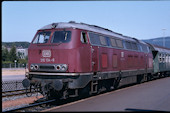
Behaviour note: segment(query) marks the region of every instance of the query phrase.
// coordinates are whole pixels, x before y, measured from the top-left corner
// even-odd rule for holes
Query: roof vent
[[[69,21],[69,23],[77,23],[74,21]]]
[[[57,28],[55,27],[59,24],[55,23],[52,23],[52,28]]]

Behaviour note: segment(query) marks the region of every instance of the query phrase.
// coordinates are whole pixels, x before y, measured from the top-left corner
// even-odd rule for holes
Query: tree
[[[13,45],[9,53],[9,57],[10,59],[9,60],[13,62],[16,60],[19,60],[17,58],[16,51],[16,47]]]
[[[9,61],[9,53],[7,49],[8,48],[2,48],[2,61]]]

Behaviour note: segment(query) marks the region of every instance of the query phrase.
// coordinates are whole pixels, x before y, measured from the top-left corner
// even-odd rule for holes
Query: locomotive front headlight
[[[55,66],[56,70],[58,71],[62,71],[63,72],[67,70],[68,66],[65,64],[58,64],[56,65]]]
[[[60,65],[56,65],[55,69],[56,67],[56,70],[59,70],[57,71],[61,70],[61,66]]]
[[[66,71],[67,69],[67,65],[66,64],[62,64],[61,69],[62,71]]]
[[[30,69],[33,70],[34,69],[34,65],[32,64],[31,63]]]
[[[39,66],[37,65],[35,65],[34,68],[36,70],[38,70]]]

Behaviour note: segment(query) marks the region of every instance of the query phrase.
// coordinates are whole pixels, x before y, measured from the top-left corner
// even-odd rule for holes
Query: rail
[[[44,104],[48,104],[53,102],[57,100],[54,99],[53,100],[49,100],[41,102],[35,103],[25,106],[21,107],[8,110],[1,111],[4,112],[15,112],[20,110],[24,110],[25,109],[34,107],[39,106]]]
[[[20,95],[24,95],[24,94],[28,95],[28,93],[34,93],[38,92],[39,91],[34,88],[33,89],[32,87],[31,92],[28,92],[27,89],[18,90],[10,91],[2,92],[2,97],[8,97]],[[31,97],[31,94],[30,95]]]

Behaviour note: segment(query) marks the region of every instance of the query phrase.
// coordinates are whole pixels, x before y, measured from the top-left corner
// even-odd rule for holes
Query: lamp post
[[[16,64],[17,60],[14,60],[15,64],[15,68],[16,68]]]
[[[165,47],[165,31],[166,29],[165,28],[161,30],[163,30],[163,47]]]

